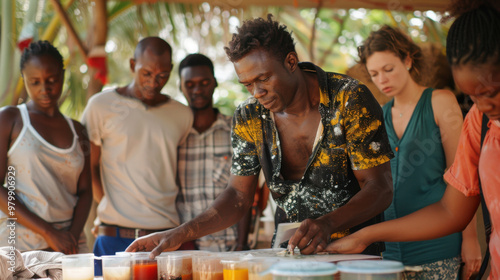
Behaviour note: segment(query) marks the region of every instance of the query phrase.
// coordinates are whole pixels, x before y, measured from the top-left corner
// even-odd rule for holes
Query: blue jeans
[[[115,255],[116,252],[126,251],[124,250],[135,240],[132,238],[126,238],[105,236],[99,235],[95,242],[93,252],[95,256],[111,255]],[[95,260],[94,267],[94,272],[95,276],[102,276],[102,264],[101,260]]]

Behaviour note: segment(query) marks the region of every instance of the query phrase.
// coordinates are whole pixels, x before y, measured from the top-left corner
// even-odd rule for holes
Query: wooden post
[[[104,46],[107,41],[108,29],[107,25],[108,21],[107,17],[106,0],[93,0],[92,11],[93,18],[91,19],[87,40],[89,48],[90,49],[97,46]],[[98,80],[94,78],[94,76],[98,70],[91,67],[89,67],[89,74],[91,77],[87,90],[87,99],[91,97],[92,95],[101,91],[103,86],[103,84]]]

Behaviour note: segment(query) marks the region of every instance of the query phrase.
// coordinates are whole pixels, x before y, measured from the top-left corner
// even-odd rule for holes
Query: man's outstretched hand
[[[151,251],[150,258],[153,258],[160,254],[164,251],[172,251],[176,250],[181,246],[183,242],[181,240],[177,241],[173,232],[175,230],[169,230],[155,233],[136,239],[126,250],[126,252]]]

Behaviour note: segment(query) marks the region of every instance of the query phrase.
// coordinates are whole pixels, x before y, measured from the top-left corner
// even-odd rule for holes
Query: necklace
[[[418,94],[413,94],[408,101],[409,102],[405,102],[406,106],[403,107],[400,103],[400,106],[401,108],[394,107],[394,103],[393,106],[393,107],[395,111],[397,110],[398,111],[393,113],[397,114],[396,113],[399,115],[399,118],[402,118],[405,113],[408,112],[412,113],[413,111],[416,107],[421,97],[424,90],[425,89],[421,89],[419,91],[422,93]]]
[[[410,111],[411,113],[417,104],[409,104],[411,105],[407,105],[404,109],[400,109],[395,107],[393,107],[395,111],[394,113],[400,116],[398,117],[401,118],[406,114],[405,113]]]
[[[396,115],[396,114],[399,115],[399,118],[402,118],[405,113],[406,110],[402,110],[396,109],[398,111],[393,113]],[[409,109],[408,107],[407,109]]]
[[[399,115],[400,119],[403,115],[404,113],[404,110],[403,112],[398,109],[394,108],[393,106],[394,109],[393,109],[395,117],[397,115]],[[397,110],[397,113],[396,111]]]

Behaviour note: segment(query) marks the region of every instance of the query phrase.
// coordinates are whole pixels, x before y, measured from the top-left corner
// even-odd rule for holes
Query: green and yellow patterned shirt
[[[315,142],[312,154],[308,161],[305,172],[299,181],[285,181],[280,174],[282,154],[278,132],[269,110],[265,109],[255,98],[251,97],[241,104],[236,110],[233,118],[232,133],[233,157],[231,170],[232,174],[242,176],[257,175],[262,167],[269,187],[278,205],[285,211],[289,222],[299,222],[309,218],[317,218],[331,212],[347,203],[360,189],[358,182],[352,171],[367,169],[380,165],[389,161],[393,156],[384,125],[382,111],[380,106],[365,85],[347,76],[334,73],[327,73],[311,63],[300,63],[299,67],[304,71],[317,73],[320,90],[320,100],[319,111],[321,115],[320,136]]]

